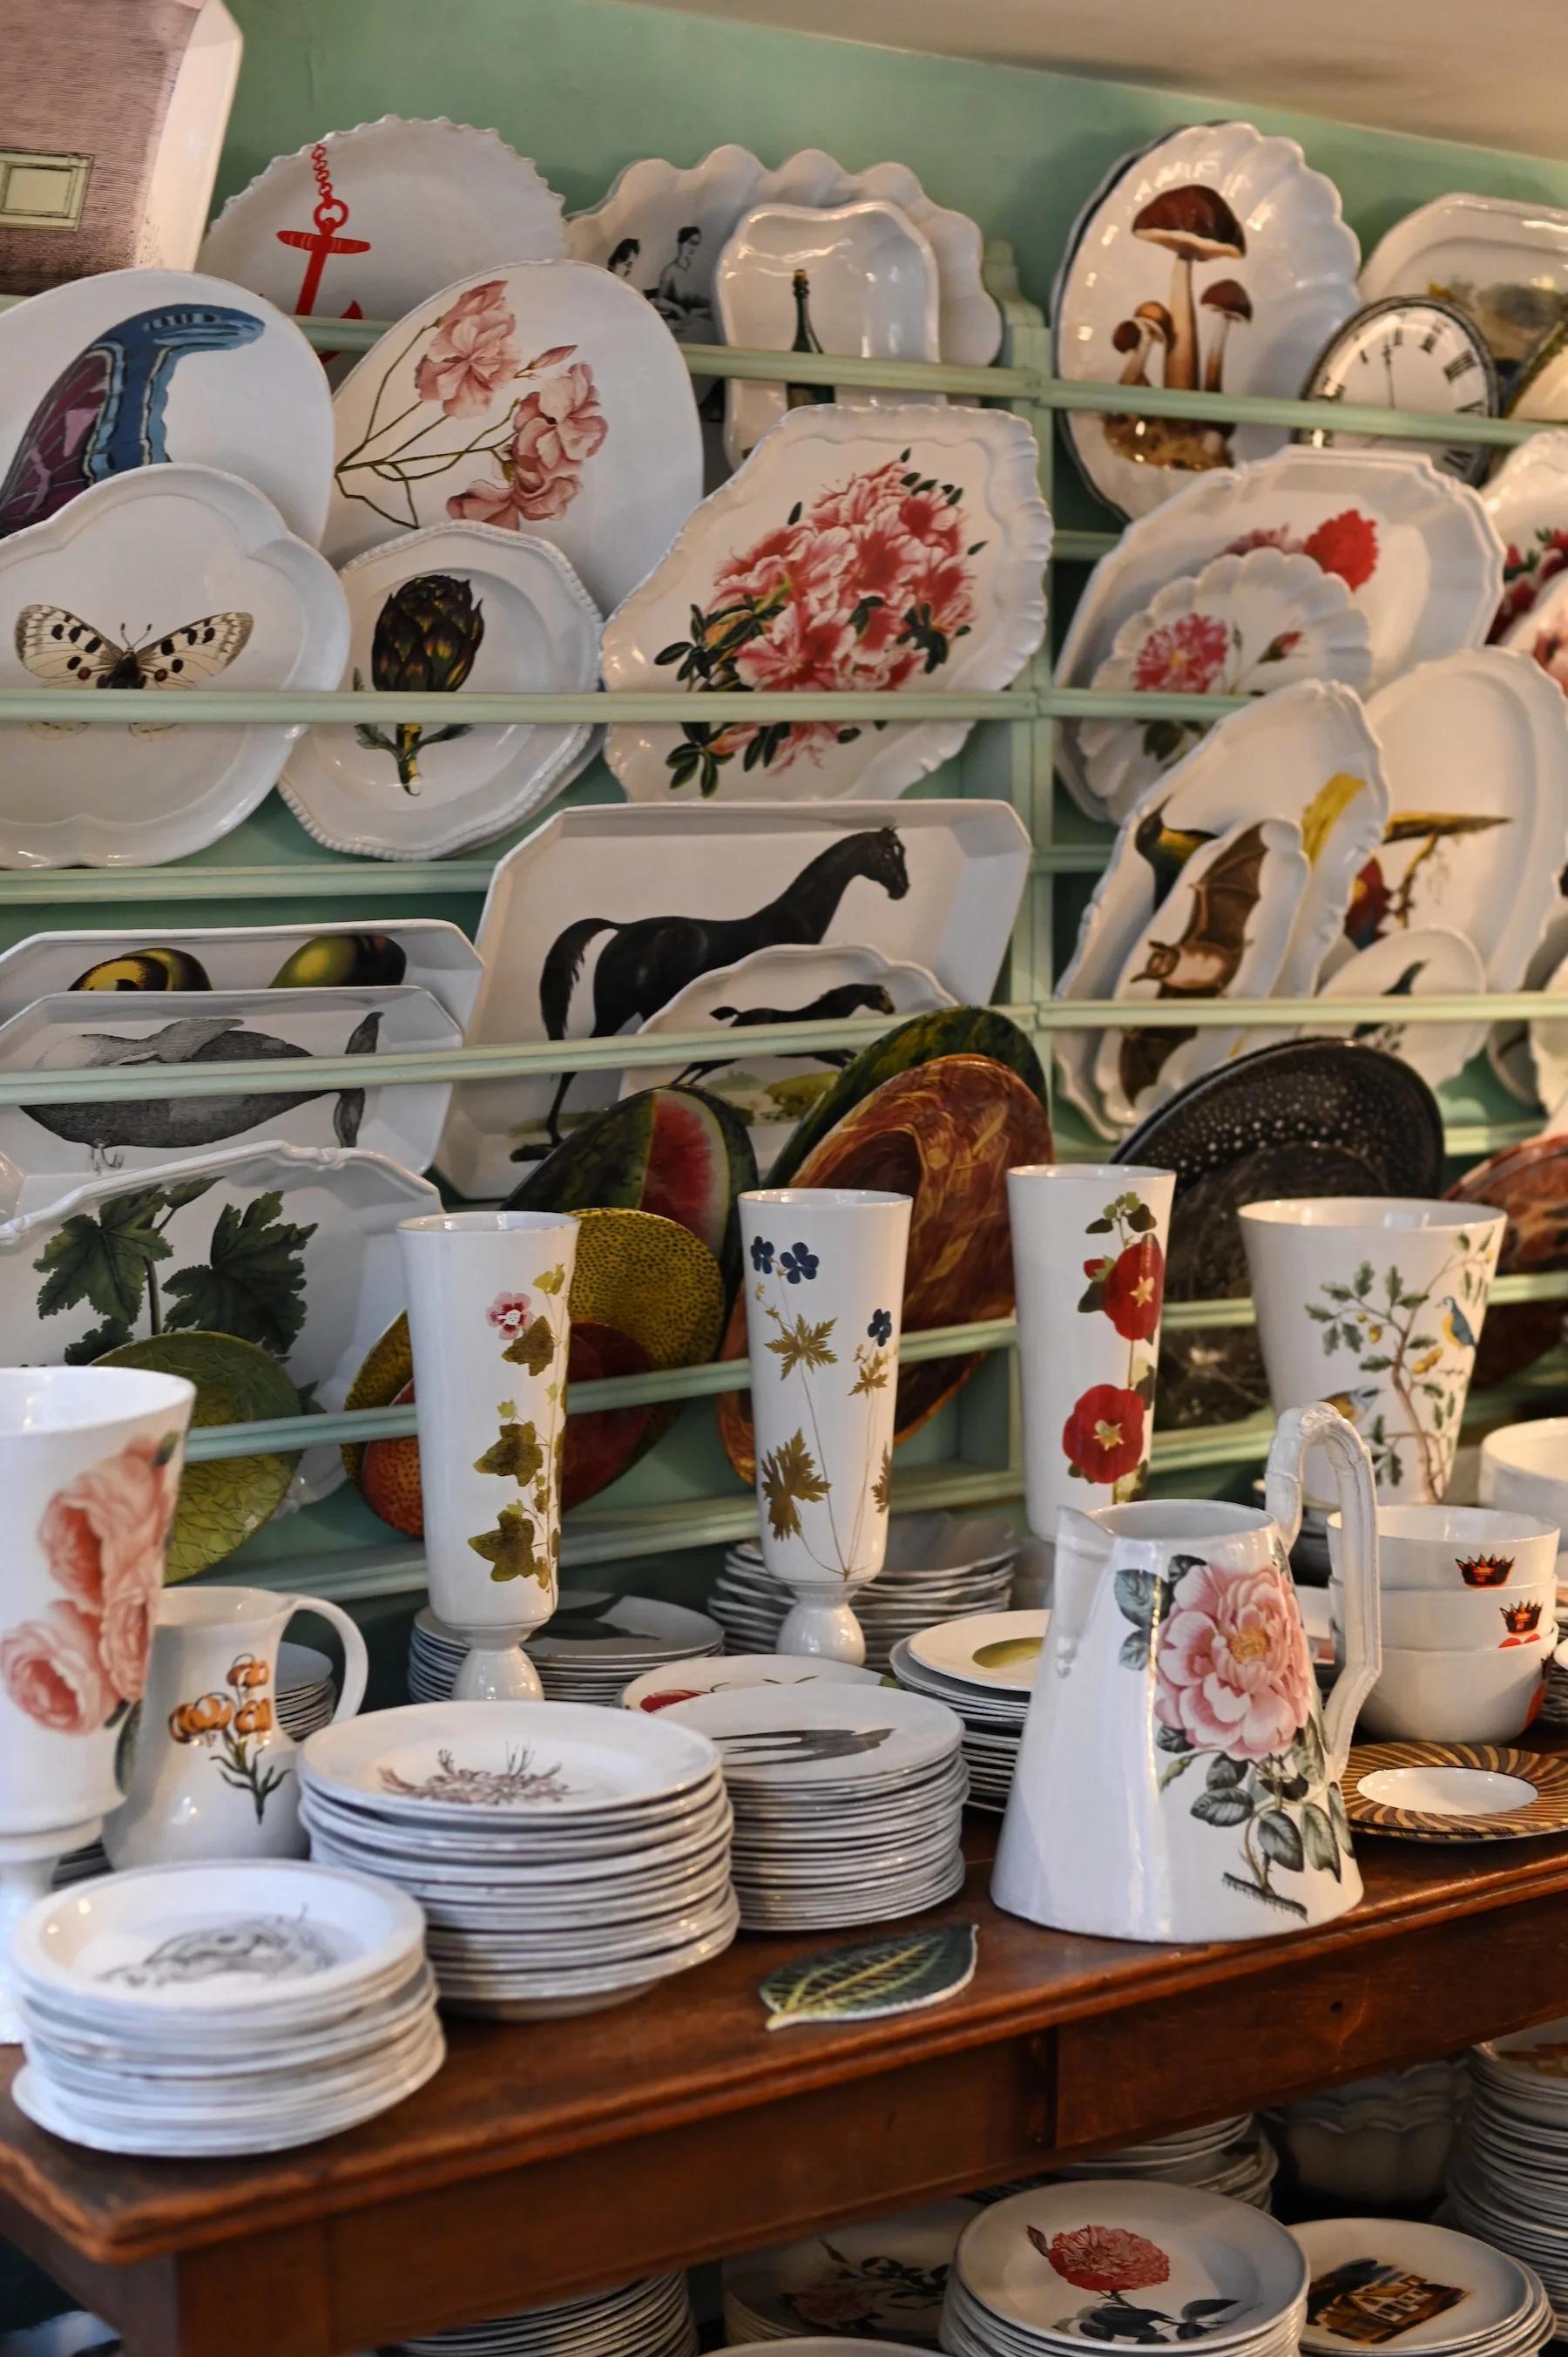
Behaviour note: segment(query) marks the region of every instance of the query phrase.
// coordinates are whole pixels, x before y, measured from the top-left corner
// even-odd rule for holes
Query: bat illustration
[[[1261,898],[1262,869],[1268,848],[1262,821],[1242,831],[1191,885],[1192,904],[1184,932],[1176,942],[1150,940],[1145,963],[1131,983],[1155,982],[1158,998],[1210,998],[1223,994],[1234,981],[1247,945],[1247,925]],[[1194,1036],[1190,1029],[1132,1030],[1122,1035],[1119,1059],[1119,1082],[1130,1103],[1152,1085],[1176,1048]]]

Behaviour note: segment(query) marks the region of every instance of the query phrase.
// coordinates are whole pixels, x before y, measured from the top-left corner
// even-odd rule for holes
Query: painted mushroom
[[[1171,252],[1174,259],[1168,307],[1173,326],[1165,369],[1166,386],[1195,390],[1197,381],[1197,318],[1192,286],[1193,264],[1239,258],[1246,252],[1244,231],[1225,199],[1215,188],[1194,183],[1165,189],[1145,205],[1133,220],[1133,234]]]
[[[1203,382],[1205,391],[1218,392],[1222,389],[1222,365],[1227,339],[1233,322],[1250,323],[1252,317],[1252,306],[1244,287],[1236,279],[1225,278],[1207,286],[1199,299],[1203,307],[1217,314],[1212,340],[1208,351]]]
[[[1144,328],[1129,318],[1117,323],[1112,338],[1113,350],[1127,358],[1119,381],[1124,384],[1147,383],[1144,371],[1144,361],[1149,340]]]

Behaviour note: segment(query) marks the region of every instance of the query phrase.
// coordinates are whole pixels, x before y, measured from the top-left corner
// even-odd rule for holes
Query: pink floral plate
[[[1568,567],[1568,430],[1543,431],[1509,452],[1479,495],[1505,551],[1503,597],[1489,635],[1502,638],[1509,625],[1535,608],[1547,583]]]
[[[702,443],[690,378],[672,337],[655,309],[611,273],[573,261],[528,263],[456,283],[417,307],[369,351],[334,394],[335,481],[323,546],[338,565],[403,533],[450,521],[477,522],[549,539],[569,560],[602,611],[617,604],[662,555],[702,492]]]
[[[1053,528],[1036,485],[1037,447],[1025,421],[996,410],[901,404],[873,410],[828,404],[788,412],[731,479],[700,506],[664,560],[606,624],[603,671],[608,687],[683,690],[993,690],[1007,686],[1042,642],[1046,616],[1043,579]],[[843,727],[829,722],[612,727],[607,757],[630,801],[889,798],[957,753],[973,724],[961,720]]]

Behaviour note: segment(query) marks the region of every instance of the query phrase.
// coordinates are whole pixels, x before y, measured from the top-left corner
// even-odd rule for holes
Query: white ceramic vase
[[[1361,1434],[1371,1454],[1380,1501],[1394,1504],[1434,1503],[1445,1496],[1507,1214],[1487,1207],[1413,1198],[1280,1199],[1242,1206],[1240,1215],[1255,1307],[1259,1341],[1275,1413],[1316,1398],[1330,1400]],[[1306,1469],[1306,1501],[1319,1509],[1334,1501],[1321,1457],[1315,1451]]]
[[[844,1189],[782,1189],[749,1191],[739,1196],[762,1554],[768,1568],[797,1598],[779,1632],[776,1651],[864,1663],[865,1639],[849,1602],[854,1589],[874,1578],[885,1562],[901,1316],[911,1202],[904,1194]]]
[[[127,1798],[104,1823],[103,1843],[114,1868],[208,1859],[306,1857],[309,1844],[299,1820],[295,1740],[278,1722],[274,1700],[278,1649],[289,1620],[301,1609],[317,1613],[337,1627],[345,1651],[344,1680],[334,1720],[353,1716],[363,1698],[369,1666],[362,1635],[348,1615],[328,1600],[244,1587],[186,1587],[165,1591],[159,1602],[140,1736]]]
[[[1061,1508],[1124,1502],[1141,1493],[1151,1451],[1166,1244],[1176,1180],[1171,1171],[1136,1168],[1040,1165],[1016,1167],[1006,1175],[1015,1286],[1027,1523],[1032,1533],[1049,1546]]]
[[[575,1220],[551,1213],[477,1210],[417,1218],[399,1224],[409,1301],[429,1591],[434,1609],[469,1649],[452,1691],[457,1699],[538,1699],[542,1689],[521,1641],[553,1613],[558,1589],[561,1481],[569,1332],[568,1299],[578,1235]]]
[[[17,2042],[21,2032],[5,1996],[5,1954],[13,1922],[48,1886],[59,1857],[93,1840],[124,1792],[195,1391],[185,1379],[132,1369],[46,1367],[0,1371],[0,1492],[5,1500],[8,1539],[0,1573],[0,2042]]]

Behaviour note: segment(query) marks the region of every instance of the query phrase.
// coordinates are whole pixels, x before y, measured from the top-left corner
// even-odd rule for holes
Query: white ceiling
[[[1568,156],[1568,105],[1562,70],[1565,0],[672,0],[691,11],[929,53],[1062,69],[1518,152]]]

